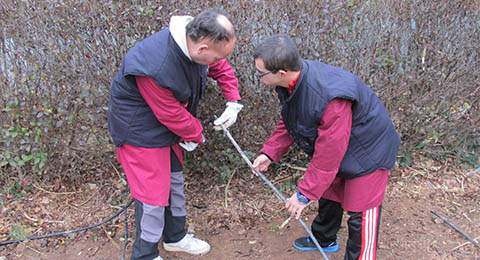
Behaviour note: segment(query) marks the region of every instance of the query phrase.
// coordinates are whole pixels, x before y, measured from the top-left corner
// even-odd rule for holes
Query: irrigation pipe
[[[124,259],[125,250],[128,239],[128,235],[127,212],[127,208],[134,202],[133,198],[125,207],[114,214],[114,215],[96,224],[72,230],[53,233],[44,235],[34,236],[24,239],[16,240],[0,241],[0,246],[32,240],[47,238],[60,236],[78,232],[81,231],[93,228],[104,224],[110,221],[118,216],[123,212],[125,212],[124,225],[125,223],[125,234],[124,239],[125,237],[124,245],[122,249],[122,260]]]
[[[476,246],[479,248],[480,248],[480,244],[477,242],[467,234],[465,233],[457,227],[451,223],[444,217],[438,214],[436,211],[432,210],[431,213],[435,215],[441,219],[447,224],[453,228],[458,232],[461,234]]]
[[[466,175],[468,176],[478,173],[480,173],[480,167],[476,169],[467,173]]]
[[[253,167],[253,165],[238,144],[224,125],[221,125],[221,126],[223,130],[234,146],[240,154],[243,159],[254,172],[264,180],[275,193],[279,196],[282,201],[282,202],[286,203],[287,201],[286,199],[281,192],[279,192],[277,188],[257,169]],[[317,240],[314,236],[310,229],[309,229],[301,218],[297,219],[302,225],[307,232],[314,243],[322,255],[325,260],[328,260],[328,258],[322,249]]]

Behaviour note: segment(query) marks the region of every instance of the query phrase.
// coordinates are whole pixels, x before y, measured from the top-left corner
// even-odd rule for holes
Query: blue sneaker
[[[318,249],[315,244],[311,241],[310,237],[301,237],[303,238],[299,238],[294,241],[293,246],[297,249],[303,251],[309,251],[318,250]],[[322,250],[327,253],[333,253],[337,251],[338,251],[339,247],[336,241],[332,242],[327,246],[322,248]]]

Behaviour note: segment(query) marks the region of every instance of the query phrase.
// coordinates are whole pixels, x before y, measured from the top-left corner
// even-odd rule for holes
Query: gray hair
[[[218,21],[218,17],[223,16],[231,23],[227,13],[225,11],[218,9],[211,9],[202,12],[196,16],[194,18],[186,27],[186,31],[189,37],[195,42],[197,42],[203,38],[207,38],[211,40],[215,43],[224,41],[228,41],[236,36],[232,25],[231,29],[223,27]]]

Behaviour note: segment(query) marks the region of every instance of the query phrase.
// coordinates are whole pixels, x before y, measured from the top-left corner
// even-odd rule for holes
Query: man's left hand
[[[225,128],[227,128],[234,124],[236,122],[238,114],[241,110],[243,107],[243,105],[239,103],[235,102],[227,102],[225,111],[222,114],[219,118],[214,121],[214,129],[218,131],[223,129],[221,125],[225,126]]]
[[[288,200],[286,204],[286,207],[292,218],[295,217],[295,219],[299,219],[303,210],[309,204],[305,205],[300,203],[297,198],[297,193],[295,192]]]

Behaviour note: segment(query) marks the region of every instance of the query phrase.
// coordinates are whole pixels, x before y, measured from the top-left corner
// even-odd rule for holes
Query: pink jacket
[[[300,192],[310,199],[318,200],[332,183],[335,178],[344,155],[347,149],[350,136],[351,125],[352,121],[351,102],[343,99],[334,99],[328,104],[322,117],[322,124],[317,128],[318,136],[315,142],[315,151],[312,159],[306,171],[304,179],[297,185]],[[267,142],[264,145],[261,151],[275,161],[278,162],[288,149],[294,142],[287,131],[282,120],[280,121]]]

